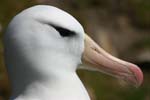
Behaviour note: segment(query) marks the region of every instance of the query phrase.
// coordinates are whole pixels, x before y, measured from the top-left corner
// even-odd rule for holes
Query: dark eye
[[[76,35],[75,34],[75,32],[69,30],[64,28],[52,25],[59,33],[62,37],[68,37]]]

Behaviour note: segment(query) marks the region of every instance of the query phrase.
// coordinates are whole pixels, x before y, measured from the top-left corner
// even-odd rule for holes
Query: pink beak
[[[112,56],[105,51],[94,42],[90,37],[86,35],[85,38],[85,48],[84,52],[83,57],[84,62],[89,63],[93,67],[99,70],[100,71],[115,77],[121,79],[122,79],[137,87],[141,85],[143,80],[143,74],[139,67],[137,67],[137,66],[133,64],[119,59]]]

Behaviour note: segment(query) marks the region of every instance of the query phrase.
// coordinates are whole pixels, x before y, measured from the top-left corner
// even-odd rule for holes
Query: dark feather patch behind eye
[[[59,33],[62,37],[68,37],[76,35],[75,34],[75,32],[69,30],[64,28],[52,25]]]

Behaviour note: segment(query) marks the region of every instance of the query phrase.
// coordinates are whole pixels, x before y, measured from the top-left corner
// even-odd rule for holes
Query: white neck
[[[21,99],[28,100],[32,99],[39,100],[90,100],[88,95],[83,85],[80,80],[76,74],[77,73],[69,73],[69,72],[60,76],[52,76],[53,78],[45,80],[32,82],[31,84],[27,86],[25,92],[24,90],[24,94],[20,94],[19,97],[16,98],[20,100],[23,100]]]
[[[32,52],[31,56],[34,55],[32,59],[34,59],[36,58],[36,61],[32,60],[30,64],[28,63],[30,62],[16,63],[18,64],[22,64],[22,66],[20,65],[16,65],[16,69],[20,71],[16,71],[17,72],[21,72],[14,75],[13,75],[10,77],[14,80],[10,80],[12,81],[13,92],[12,97],[13,99],[16,98],[16,100],[28,100],[32,99],[41,100],[90,100],[87,92],[79,78],[76,73],[76,66],[77,66],[76,62],[74,62],[76,58],[69,59],[71,58],[69,57],[61,57],[64,55],[56,54],[55,55],[50,57],[48,54],[37,55],[40,56],[40,57],[35,57],[36,54],[32,54],[34,53]],[[22,61],[27,61],[24,59],[22,59]],[[48,58],[50,59],[43,59],[45,58],[49,57]],[[15,72],[14,68],[11,70],[14,70]],[[38,61],[39,59],[39,63]]]

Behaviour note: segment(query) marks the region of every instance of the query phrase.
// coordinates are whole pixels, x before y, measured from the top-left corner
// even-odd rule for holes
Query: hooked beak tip
[[[135,76],[136,80],[136,87],[138,87],[142,84],[143,80],[143,73],[139,67],[135,65],[131,66],[133,67],[129,67],[132,71]]]

